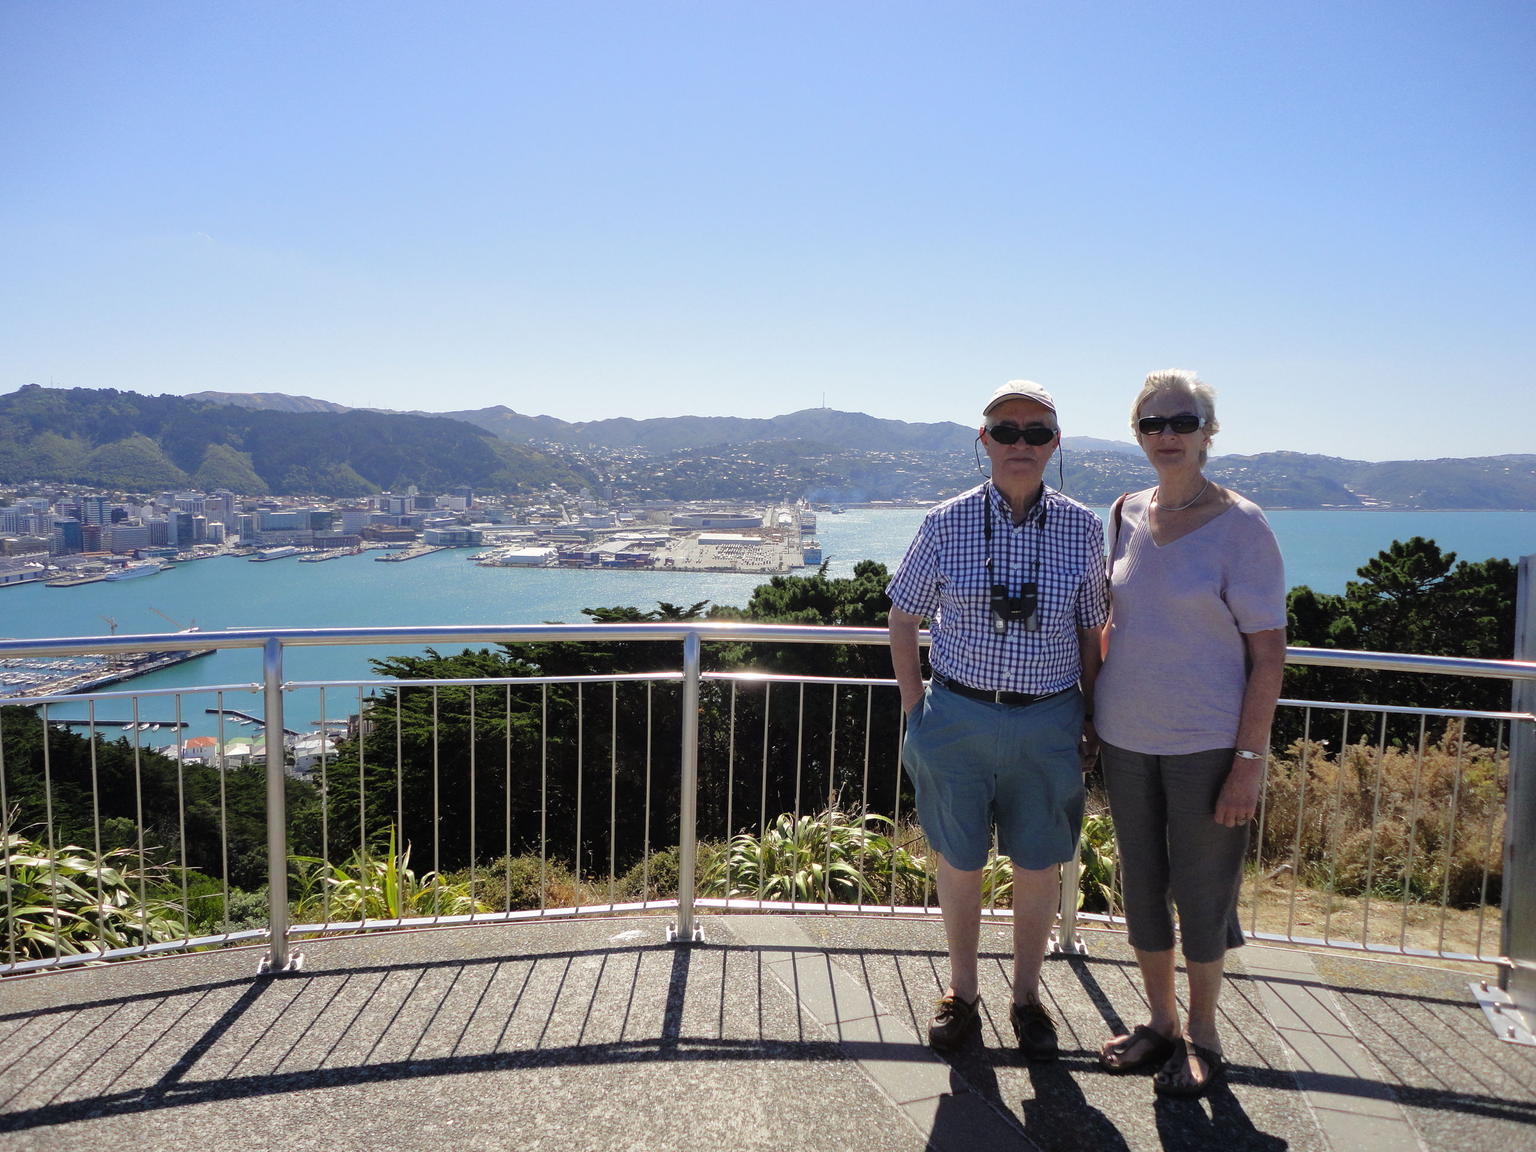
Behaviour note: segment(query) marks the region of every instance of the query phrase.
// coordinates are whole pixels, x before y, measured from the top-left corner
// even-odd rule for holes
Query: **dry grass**
[[[1496,955],[1499,951],[1502,918],[1499,907],[1460,909],[1420,903],[1403,904],[1389,899],[1346,896],[1296,884],[1287,876],[1259,881],[1251,879],[1244,884],[1239,901],[1240,920],[1245,930],[1341,944],[1367,942],[1375,946],[1472,955]],[[1399,959],[1441,967],[1456,963],[1439,958],[1402,955]],[[1466,967],[1486,971],[1486,962]]]

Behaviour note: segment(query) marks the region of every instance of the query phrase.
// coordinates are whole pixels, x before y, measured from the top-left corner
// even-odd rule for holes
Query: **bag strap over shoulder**
[[[1105,560],[1106,572],[1106,579],[1108,579],[1113,563],[1122,521],[1122,511],[1124,503],[1130,493],[1126,492],[1121,494],[1114,503],[1111,509],[1110,522],[1110,532]]]

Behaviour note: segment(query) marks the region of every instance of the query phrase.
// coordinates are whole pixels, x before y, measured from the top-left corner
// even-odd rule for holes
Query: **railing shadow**
[[[454,945],[461,929],[412,934],[424,944],[360,942],[359,947],[388,950],[391,958],[347,964],[346,940],[322,970],[265,979],[223,977],[251,953],[187,957],[182,964],[209,962],[214,979],[167,991],[135,991],[133,967],[159,983],[162,965],[133,966],[111,976],[123,993],[0,1013],[0,1132],[15,1132],[244,1099],[508,1070],[650,1063],[729,1065],[772,1061],[808,1064],[864,1059],[927,1061],[932,1057],[921,1043],[838,1044],[819,1029],[766,967],[775,949],[724,943],[665,949],[650,943],[543,949],[507,955],[504,940],[486,936],[479,945],[502,945],[497,954],[413,959]],[[1043,1149],[1127,1148],[1127,1123],[1155,1123],[1165,1147],[1283,1148],[1286,1141],[1257,1129],[1241,1099],[1254,1088],[1292,1095],[1298,1086],[1293,1072],[1255,1057],[1234,1059],[1229,1079],[1205,1103],[1151,1102],[1150,1085],[1140,1084],[1134,1108],[1113,1096],[1126,1078],[1099,1079],[1088,1029],[1114,1029],[1143,1006],[1104,986],[1109,973],[1130,984],[1131,961],[1096,956],[1049,963],[1046,985],[1063,1026],[1063,1059],[1055,1065],[1032,1065],[998,1039],[949,1061],[956,1085],[981,1097]],[[932,948],[816,946],[831,962],[859,976],[886,1009],[921,1030],[940,953]],[[1403,1087],[1413,1106],[1524,1124],[1536,1124],[1536,1102],[1444,1078]],[[1428,993],[1349,989],[1386,1013],[1467,1012],[1467,1003]],[[1381,1095],[1377,1081],[1313,1075],[1313,1088],[1344,1095]],[[933,1128],[964,1122],[953,1102],[940,1100]],[[1238,994],[1230,1007],[1252,1025],[1260,1007]],[[987,948],[982,961],[1001,966],[1007,954]],[[679,1078],[679,1094],[695,1080]]]

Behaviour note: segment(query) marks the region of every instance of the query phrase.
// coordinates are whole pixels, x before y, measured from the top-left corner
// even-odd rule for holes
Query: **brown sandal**
[[[1204,1095],[1215,1081],[1225,1074],[1226,1060],[1221,1052],[1192,1042],[1181,1037],[1173,1042],[1174,1050],[1154,1078],[1154,1089],[1158,1094],[1181,1098],[1196,1098]],[[1201,1079],[1183,1083],[1182,1078],[1189,1076],[1188,1058],[1192,1054],[1206,1065],[1206,1075]]]
[[[1118,1041],[1111,1041],[1100,1049],[1098,1060],[1103,1069],[1114,1074],[1123,1074],[1155,1065],[1160,1066],[1166,1063],[1175,1046],[1175,1042],[1147,1025],[1138,1025],[1129,1035]],[[1141,1055],[1132,1060],[1120,1059],[1112,1063],[1108,1057],[1122,1057],[1138,1044],[1147,1045]]]

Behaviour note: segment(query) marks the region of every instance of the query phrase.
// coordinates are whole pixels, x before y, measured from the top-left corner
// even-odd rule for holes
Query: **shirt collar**
[[[990,480],[983,485],[986,499],[990,502],[990,509],[1012,528],[1011,507],[1006,499]],[[1047,503],[1055,493],[1054,489],[1042,482],[1039,496],[1019,526],[1037,521],[1043,513]]]

